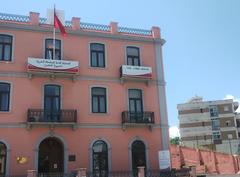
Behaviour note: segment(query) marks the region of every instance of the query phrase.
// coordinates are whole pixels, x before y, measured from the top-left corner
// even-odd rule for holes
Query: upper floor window
[[[213,140],[217,140],[221,139],[221,135],[220,132],[213,132],[213,136],[212,134]]]
[[[12,59],[12,36],[6,35],[0,35],[0,61],[11,61]]]
[[[129,100],[129,111],[132,113],[142,113],[143,111],[142,93],[142,90],[138,89],[130,89],[128,90]]]
[[[210,116],[213,117],[217,117],[218,115],[218,110],[217,106],[211,106],[210,109]]]
[[[61,94],[61,87],[57,85],[45,85],[44,88],[44,110],[45,118],[44,116],[45,121],[60,121],[60,112]]]
[[[91,43],[90,46],[90,51],[91,63],[91,67],[99,67],[104,68],[105,66],[105,49],[104,44],[95,43]]]
[[[92,99],[92,112],[95,113],[106,113],[107,111],[106,107],[107,103],[106,96],[106,88],[98,87],[94,87],[91,89]]]
[[[8,83],[0,83],[0,111],[9,111],[9,107],[10,93],[10,84]]]
[[[220,128],[220,120],[218,119],[212,119],[212,130],[219,130]]]
[[[127,65],[140,66],[140,61],[139,48],[135,47],[127,47]]]
[[[53,59],[53,54],[54,46],[53,41],[54,43],[53,39],[46,39],[45,42],[45,58],[48,59]],[[61,41],[57,39],[55,39],[55,60],[61,60]]]

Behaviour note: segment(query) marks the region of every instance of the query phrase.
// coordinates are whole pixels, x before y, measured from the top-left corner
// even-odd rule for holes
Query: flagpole
[[[53,60],[55,60],[55,38],[56,40],[55,33],[56,29],[55,28],[55,5],[54,3],[54,7],[53,18]]]

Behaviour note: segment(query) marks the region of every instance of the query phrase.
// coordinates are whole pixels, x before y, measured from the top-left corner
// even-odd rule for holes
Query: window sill
[[[4,61],[0,60],[0,63],[9,64],[13,64],[15,62],[11,61]]]
[[[8,111],[0,111],[0,114],[9,114],[13,112],[10,110]]]
[[[108,113],[96,113],[90,112],[89,115],[94,116],[92,115],[97,116],[109,116],[111,114],[107,112]]]
[[[105,67],[93,67],[89,66],[88,68],[90,69],[101,70],[107,70],[109,68]]]

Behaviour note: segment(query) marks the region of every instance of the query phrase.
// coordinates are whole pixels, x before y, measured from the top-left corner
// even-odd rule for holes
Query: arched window
[[[94,176],[101,177],[107,177],[108,175],[108,148],[107,144],[103,141],[101,140],[99,140],[95,142],[92,147],[93,168],[93,172]]]
[[[7,153],[7,149],[5,144],[1,142],[0,143],[0,175],[5,175],[6,173],[6,165]]]
[[[132,149],[132,170],[135,172],[137,172],[137,167],[142,166],[144,166],[146,170],[146,150],[145,145],[142,141],[138,140],[137,140],[132,143],[131,151]]]

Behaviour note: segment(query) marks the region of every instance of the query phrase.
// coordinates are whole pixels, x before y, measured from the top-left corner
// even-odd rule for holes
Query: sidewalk
[[[240,174],[233,174],[231,175],[208,175],[205,177],[240,177]]]

